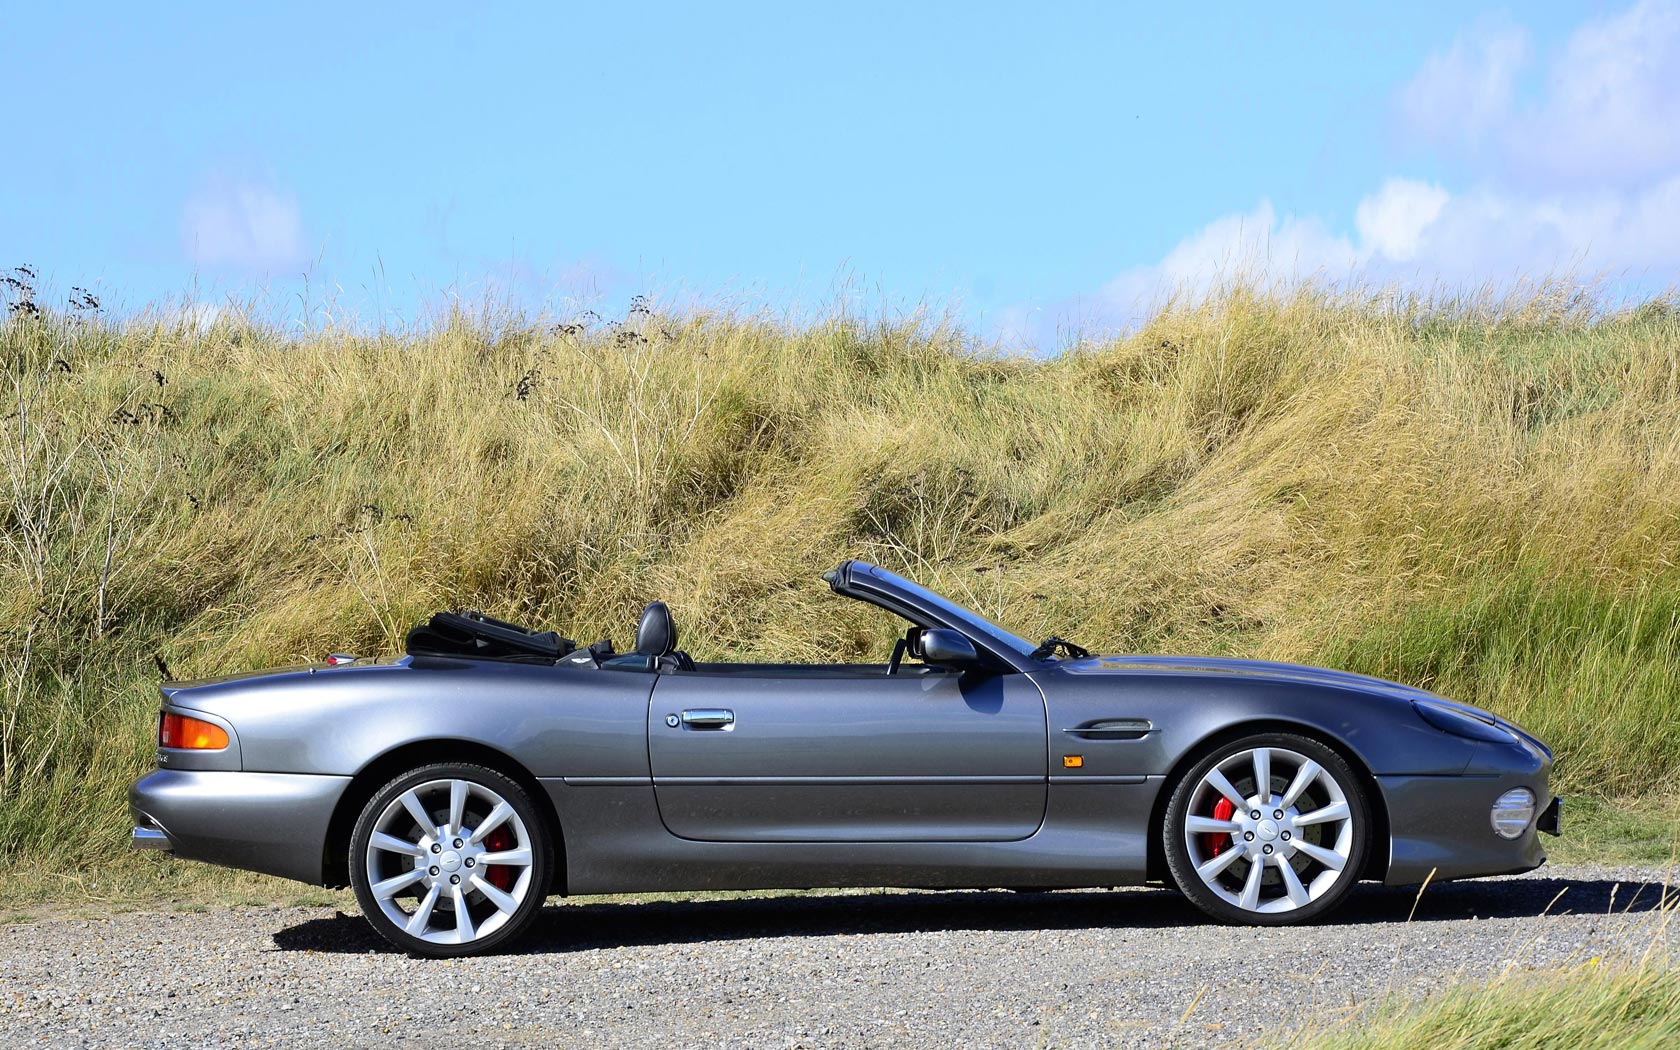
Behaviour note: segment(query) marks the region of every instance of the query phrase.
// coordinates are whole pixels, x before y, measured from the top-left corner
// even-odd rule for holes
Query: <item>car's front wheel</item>
[[[1355,772],[1341,755],[1318,741],[1294,734],[1266,733],[1231,742],[1210,752],[1179,781],[1167,808],[1163,847],[1170,871],[1179,889],[1204,912],[1221,921],[1260,925],[1279,925],[1312,920],[1336,907],[1353,888],[1364,865],[1370,825],[1369,806]]]
[[[460,956],[487,951],[514,938],[530,924],[543,905],[550,878],[552,851],[543,819],[523,787],[497,771],[475,764],[447,763],[419,767],[385,784],[365,806],[352,834],[349,865],[352,884],[365,917],[383,937],[410,953],[432,956]]]

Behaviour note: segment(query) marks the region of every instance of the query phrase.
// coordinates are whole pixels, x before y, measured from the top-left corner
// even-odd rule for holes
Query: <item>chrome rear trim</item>
[[[146,828],[135,826],[132,831],[131,848],[143,850],[158,850],[171,851],[173,847],[165,833],[154,828]]]

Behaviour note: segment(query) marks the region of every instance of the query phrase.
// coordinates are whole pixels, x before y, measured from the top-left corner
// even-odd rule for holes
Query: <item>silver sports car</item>
[[[850,886],[1059,888],[1169,882],[1217,921],[1275,925],[1313,920],[1335,908],[1362,878],[1394,884],[1528,871],[1546,860],[1536,832],[1557,833],[1561,801],[1548,793],[1552,752],[1514,724],[1421,690],[1349,673],[1230,659],[1093,655],[1058,637],[1035,646],[892,572],[853,560],[824,575],[833,590],[909,623],[886,664],[705,663],[682,653],[670,611],[657,601],[644,610],[631,651],[575,643],[473,613],[440,613],[410,633],[406,657],[372,665],[341,656],[318,666],[163,685],[157,769],[132,787],[133,845],[320,885],[352,885],[369,922],[395,945],[418,955],[464,955],[502,946],[530,923],[549,894]]]

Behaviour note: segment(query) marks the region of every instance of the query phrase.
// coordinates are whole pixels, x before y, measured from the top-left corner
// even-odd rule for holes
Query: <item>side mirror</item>
[[[921,631],[919,641],[920,655],[925,663],[943,665],[966,669],[980,664],[980,659],[974,646],[964,635],[952,629],[934,628]]]

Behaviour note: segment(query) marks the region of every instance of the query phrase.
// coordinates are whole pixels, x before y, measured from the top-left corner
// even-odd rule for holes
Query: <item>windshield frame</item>
[[[1031,658],[1036,646],[942,596],[893,572],[866,562],[852,561],[842,565],[830,579],[837,592],[883,607],[924,628],[943,627],[956,630],[1015,670],[1026,671],[1041,668],[1042,662]]]

